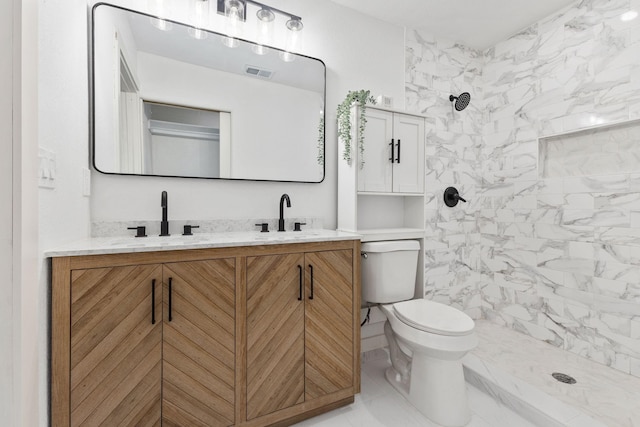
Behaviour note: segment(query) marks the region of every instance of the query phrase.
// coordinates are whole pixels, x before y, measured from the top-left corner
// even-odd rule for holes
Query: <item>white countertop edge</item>
[[[91,238],[81,240],[56,248],[44,251],[44,258],[91,255],[131,253],[231,247],[302,243],[345,240],[360,240],[361,236],[355,233],[331,230],[315,230],[311,229],[300,232],[280,232],[261,233],[256,231],[252,232],[196,233],[192,236],[173,235],[165,237],[153,236],[138,238],[130,236]]]

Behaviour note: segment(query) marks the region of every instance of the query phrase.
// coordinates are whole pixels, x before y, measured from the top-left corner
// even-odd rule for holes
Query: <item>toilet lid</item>
[[[475,325],[473,320],[466,314],[452,307],[436,302],[423,299],[416,299],[393,304],[397,317],[406,324],[423,331],[441,335],[448,335],[453,336],[470,334],[473,330]]]

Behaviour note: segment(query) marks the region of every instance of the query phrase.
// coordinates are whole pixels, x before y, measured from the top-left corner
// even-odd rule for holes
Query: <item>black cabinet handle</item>
[[[303,267],[300,265],[298,265],[299,271],[299,295],[298,300],[302,301],[303,291]]]
[[[312,300],[313,300],[314,282],[313,271],[313,267],[310,263],[309,265],[310,271],[310,294],[309,299]]]
[[[155,314],[155,288],[156,280],[154,279],[152,279],[152,305],[151,310],[152,318],[151,323],[154,324],[156,323]]]
[[[172,278],[169,278],[168,287],[168,321],[171,322],[172,320]]]
[[[401,143],[400,139],[399,138],[397,144],[397,162],[399,165],[400,161]]]
[[[389,144],[391,147],[391,157],[388,159],[392,162],[390,163],[393,163],[395,159],[394,143],[394,139],[392,139],[390,144]]]

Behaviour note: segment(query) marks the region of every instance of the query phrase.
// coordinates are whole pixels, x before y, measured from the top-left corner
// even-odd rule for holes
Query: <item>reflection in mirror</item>
[[[152,175],[218,178],[230,175],[230,142],[229,133],[230,113],[159,104],[145,101],[143,122],[149,124],[143,132],[143,144],[142,153],[146,156],[142,163],[143,174]]]
[[[162,31],[152,25],[148,15],[99,3],[93,9],[93,155],[95,168],[101,172],[119,174],[284,181],[319,182],[324,179],[324,122],[325,66],[320,60],[293,54],[291,63],[282,60],[277,49],[269,48],[269,55],[255,54],[255,44],[240,40],[236,48],[227,48],[223,42],[224,36],[208,32],[207,37],[198,39],[188,34],[193,28],[172,21],[169,31]]]

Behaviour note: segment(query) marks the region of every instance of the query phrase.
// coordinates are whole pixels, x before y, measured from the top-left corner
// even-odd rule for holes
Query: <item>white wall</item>
[[[12,116],[13,98],[13,70],[14,58],[12,54],[7,54],[7,60],[0,61],[0,141],[1,151],[6,154],[0,157],[0,224],[4,225],[0,230],[0,341],[1,345],[0,350],[0,418],[12,426],[14,413],[13,407],[14,381],[13,373],[14,329],[14,319],[12,267],[13,263],[12,242],[13,225],[12,216],[12,184],[13,120]],[[5,13],[0,14],[0,51],[8,53],[13,51],[13,0],[2,0],[2,9]]]
[[[32,72],[37,72],[37,82],[32,83],[33,87],[39,86],[37,115],[32,113],[27,124],[39,132],[38,145],[55,153],[57,168],[54,189],[40,189],[38,193],[39,208],[32,211],[39,217],[39,244],[40,252],[90,235],[89,198],[82,196],[82,169],[89,166],[88,145],[87,15],[87,6],[85,0],[73,0],[61,2],[35,0],[40,19],[29,24],[28,31],[39,37],[33,48],[38,54],[38,63],[32,65]],[[37,347],[31,350],[39,359],[39,370],[34,370],[33,374],[38,376],[39,388],[25,390],[24,409],[39,420],[19,425],[47,425],[48,387],[48,341],[47,330],[49,318],[48,305],[49,278],[45,260],[40,257],[40,274],[37,296],[32,299],[38,303],[38,309],[29,313],[38,320]],[[25,339],[37,339],[29,335]]]
[[[112,221],[160,218],[159,200],[162,189],[169,192],[171,210],[170,219],[199,219],[273,217],[278,216],[278,203],[281,193],[289,193],[292,201],[291,216],[323,218],[325,227],[334,228],[336,224],[337,148],[335,109],[349,90],[368,89],[374,94],[385,94],[394,98],[396,106],[401,108],[404,97],[404,30],[367,17],[327,1],[307,0],[278,0],[270,2],[271,6],[302,16],[304,25],[304,45],[300,53],[323,60],[327,66],[326,169],[325,180],[319,184],[298,184],[263,182],[115,176],[92,173],[92,186],[91,209],[93,221]],[[175,1],[174,11],[182,2]]]
[[[55,152],[57,165],[56,189],[39,189],[39,209],[32,210],[39,218],[39,242],[41,251],[90,235],[90,221],[130,220],[139,218],[160,219],[160,191],[167,190],[170,196],[171,219],[277,217],[279,196],[285,192],[290,194],[293,206],[289,211],[291,216],[323,217],[325,227],[334,227],[336,222],[336,149],[335,108],[349,90],[366,89],[394,97],[396,106],[402,107],[404,74],[403,29],[370,19],[326,1],[310,0],[273,0],[270,5],[303,16],[305,45],[301,53],[322,59],[327,66],[327,126],[326,178],[322,184],[291,184],[243,181],[227,181],[169,178],[108,176],[92,171],[91,198],[82,196],[82,169],[89,166],[87,55],[87,3],[83,0],[54,2],[31,0],[38,3],[39,23],[29,22],[30,35],[38,35],[39,50],[38,65],[30,64],[32,73],[38,72],[39,96],[37,125],[35,113],[28,116],[26,124],[39,131],[39,146]],[[46,425],[48,397],[47,324],[49,317],[46,304],[48,281],[44,260],[40,259],[40,279],[36,294],[27,315],[38,321],[36,330],[31,329],[21,338],[30,343],[33,351],[27,356],[39,358],[40,369],[31,369],[39,382],[38,388],[31,381],[24,389],[24,409],[36,422],[28,422],[20,425]],[[30,54],[37,52],[36,43],[27,48]],[[129,2],[121,1],[122,6],[130,6]]]
[[[6,58],[0,65],[0,137],[3,155],[0,161],[0,220],[3,226],[0,236],[0,417],[3,425],[37,425],[39,412],[32,409],[38,406],[40,371],[38,363],[47,353],[39,350],[38,329],[40,325],[37,264],[37,193],[36,189],[37,145],[36,107],[37,103],[37,39],[37,10],[35,1],[6,0],[2,4],[3,15],[0,19],[0,47]]]

